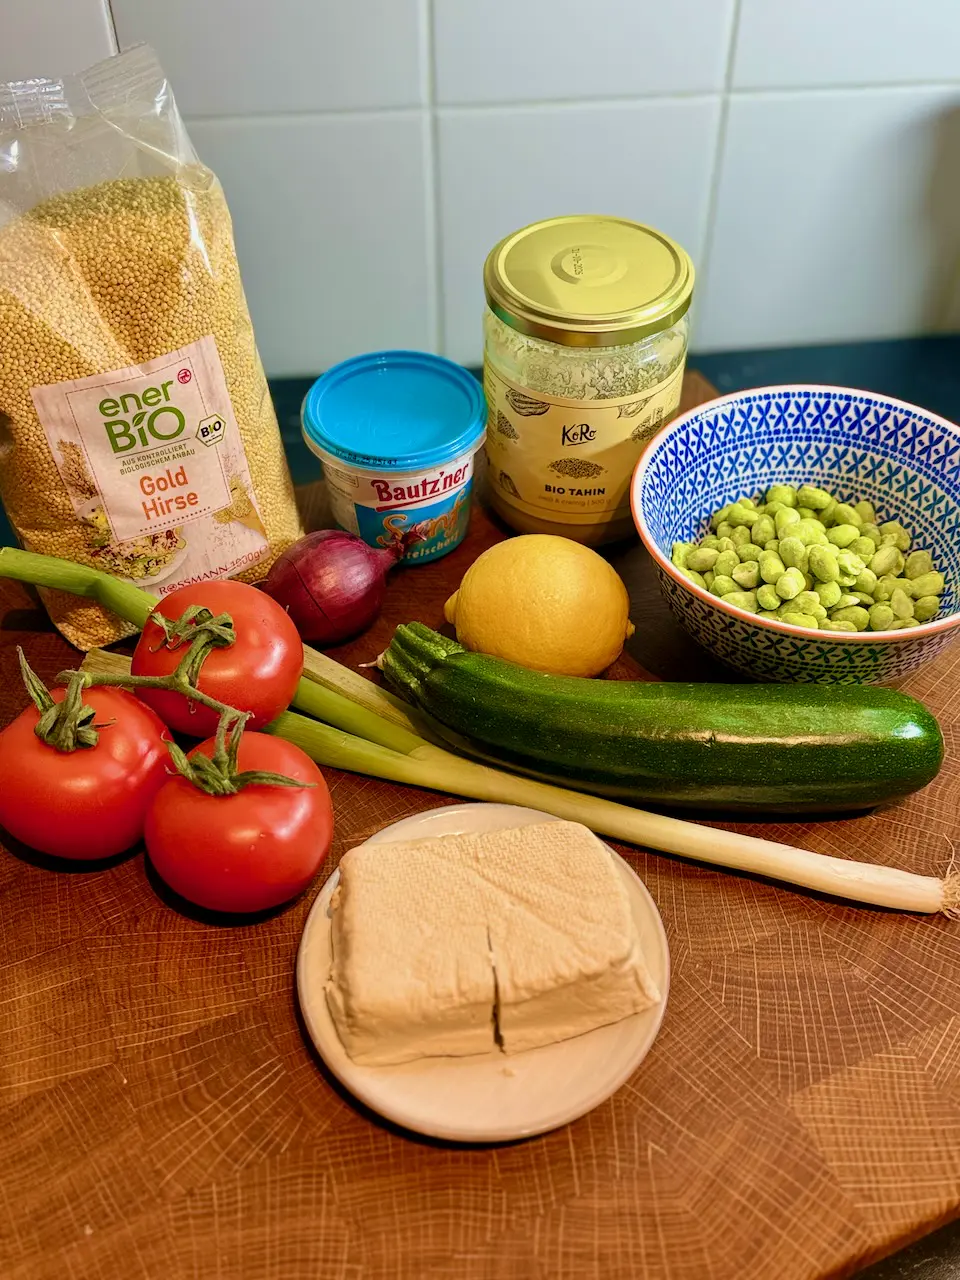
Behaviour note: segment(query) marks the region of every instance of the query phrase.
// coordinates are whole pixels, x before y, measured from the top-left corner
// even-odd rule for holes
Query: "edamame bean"
[[[682,569],[686,567],[686,561],[689,554],[695,549],[695,545],[690,542],[674,542],[672,548],[671,557],[671,561],[677,568]]]
[[[894,590],[899,589],[908,590],[903,584],[908,580],[898,578],[892,574],[880,576],[873,592],[877,602],[888,602],[892,595]]]
[[[861,526],[860,532],[862,537],[868,537],[874,543],[875,547],[880,547],[882,539],[878,526],[874,523],[868,523]]]
[[[728,551],[724,551],[720,553],[712,567],[716,573],[726,576],[731,576],[733,571],[740,563],[738,552],[734,549]]]
[[[798,506],[797,509],[801,519],[815,519],[817,516],[817,512],[815,509],[805,506]]]
[[[822,607],[822,603],[815,591],[809,590],[803,590],[790,603],[790,607],[799,612],[813,614],[815,615],[815,610]]]
[[[870,620],[868,611],[860,605],[851,605],[838,610],[834,610],[830,616],[832,622],[851,622],[857,631],[866,630]]]
[[[730,504],[727,504],[712,515],[710,521],[710,527],[716,532],[718,531],[720,524],[726,521],[727,514],[730,508]]]
[[[779,608],[781,601],[773,585],[766,582],[757,589],[757,598],[760,608],[765,611],[775,611]]]
[[[736,502],[728,511],[726,521],[733,527],[751,526],[762,517],[753,507],[746,507],[740,502]]]
[[[742,562],[733,571],[732,576],[735,582],[744,590],[756,589],[760,580],[758,561],[754,560]]]
[[[874,592],[878,579],[876,574],[869,568],[864,568],[858,576],[856,584],[856,589],[860,591],[872,594]]]
[[[890,604],[877,603],[869,611],[869,626],[872,631],[879,631],[887,629],[897,616]]]
[[[943,574],[937,570],[919,575],[911,580],[912,594],[917,598],[929,595],[939,596],[945,589],[945,579]]]
[[[754,543],[749,542],[738,546],[738,553],[741,563],[745,563],[749,561],[757,561],[764,548]]]
[[[839,548],[848,548],[860,538],[858,527],[851,524],[846,523],[836,525],[827,532],[827,540]],[[873,549],[872,543],[870,543],[871,553]]]
[[[875,553],[870,562],[870,569],[880,577],[892,574],[898,576],[904,566],[904,558],[902,553],[895,545],[889,544],[879,548]]]
[[[785,507],[793,508],[797,506],[797,490],[792,486],[781,484],[775,484],[768,489],[765,496],[768,503],[773,502],[781,502]]]
[[[725,520],[717,527],[716,532],[721,539],[729,538],[733,531],[733,526],[728,521]]]
[[[835,582],[839,579],[840,571],[836,553],[832,548],[817,545],[809,548],[808,557],[808,569],[812,576],[820,582]]]
[[[726,551],[736,551],[736,545],[731,538],[727,537],[717,538],[717,550],[721,552]]]
[[[756,592],[751,591],[736,590],[723,595],[724,602],[752,612],[758,612]]]
[[[876,603],[874,596],[866,592],[855,590],[852,593],[860,604],[868,608]]]
[[[853,553],[859,555],[868,564],[876,549],[876,546],[870,538],[863,536],[858,536],[857,540],[850,544],[849,548]]]
[[[834,618],[830,618],[820,621],[819,626],[821,630],[836,632],[856,632],[858,628],[853,622],[845,620],[838,620]]]
[[[859,602],[856,596],[850,593],[843,593],[838,601],[831,616],[835,613],[837,609],[844,609],[858,604]]]
[[[814,588],[823,606],[828,609],[832,608],[837,605],[843,593],[839,583],[835,581],[818,582]]]
[[[702,574],[705,583],[708,590],[710,590],[717,574],[712,570],[708,570]]]
[[[702,546],[689,552],[686,557],[686,567],[701,573],[714,568],[720,554],[717,550],[703,547]]]
[[[823,489],[809,485],[802,485],[797,492],[797,501],[798,507],[804,506],[815,510],[821,510],[829,506],[833,500],[832,495]]]
[[[700,587],[706,589],[706,584],[704,578],[698,572],[681,567],[680,571],[683,575]]]
[[[711,593],[721,597],[733,591],[739,590],[738,585],[732,577],[720,574],[715,574],[714,580],[710,588]]]
[[[785,566],[797,568],[803,572],[807,571],[808,557],[807,548],[799,538],[789,536],[781,539],[778,553]]]
[[[934,595],[926,595],[919,598],[914,601],[914,616],[918,622],[925,622],[935,617],[939,610],[940,606],[940,602],[938,597]]]
[[[786,508],[784,503],[776,501],[766,503],[763,513],[774,519],[777,513],[777,512]]]
[[[852,525],[858,528],[864,523],[863,519],[855,507],[845,503],[838,503],[833,512],[833,521],[835,525]]]
[[[895,618],[889,625],[889,629],[902,629],[913,626],[919,625],[918,621],[914,618]]]
[[[853,575],[856,579],[866,566],[862,559],[848,550],[840,550],[837,555],[837,560],[841,575]]]
[[[774,519],[768,515],[764,514],[752,527],[751,532],[751,540],[756,544],[762,547],[770,540],[776,536],[776,531]]]
[[[719,542],[720,540],[715,536],[711,534],[702,538],[699,544],[700,549],[709,549],[720,550]]]
[[[818,629],[818,621],[814,616],[793,611],[789,611],[780,615],[780,620],[791,625],[813,629]]]
[[[914,616],[914,609],[913,602],[907,594],[901,589],[897,588],[890,597],[889,605],[896,617],[903,618]]]
[[[749,526],[745,525],[740,525],[735,527],[731,535],[731,539],[737,548],[744,543],[751,541],[751,535]]]
[[[765,551],[759,558],[759,564],[760,576],[765,583],[774,584],[785,571],[786,566],[777,552]]]
[[[881,536],[893,536],[895,545],[900,552],[906,552],[910,549],[911,539],[909,533],[899,521],[889,521],[880,525]]]
[[[794,508],[784,507],[776,513],[774,520],[776,531],[779,537],[783,538],[790,527],[800,523],[800,517]]]
[[[828,543],[828,537],[822,525],[817,519],[802,519],[790,528],[790,536],[799,538],[804,545],[823,544]]]
[[[835,523],[835,513],[839,504],[834,500],[831,500],[829,506],[818,512],[817,517],[827,529]]]
[[[933,562],[929,551],[918,550],[910,553],[906,558],[904,570],[904,576],[910,579],[915,579],[933,571]]]
[[[877,520],[877,513],[872,503],[865,500],[861,500],[854,504],[854,510],[860,515],[862,523],[875,525]]]
[[[804,588],[804,578],[802,572],[797,567],[789,567],[778,579],[774,585],[778,595],[783,600],[793,600]]]
[[[778,611],[760,610],[757,616],[770,620],[780,620],[780,616]]]
[[[780,539],[776,538],[767,541],[764,545],[765,551],[778,552]]]

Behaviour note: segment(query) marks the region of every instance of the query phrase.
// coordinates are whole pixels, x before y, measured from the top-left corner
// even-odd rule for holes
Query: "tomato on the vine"
[[[42,741],[34,733],[40,714],[36,706],[28,706],[0,735],[0,825],[21,842],[42,853],[79,860],[109,858],[129,848],[141,838],[148,809],[169,775],[168,731],[156,713],[126,691],[104,687],[83,690],[83,703],[94,709],[98,739],[95,745],[62,751]],[[60,687],[49,692],[53,702],[62,702],[66,691]]]
[[[277,906],[297,896],[313,879],[329,850],[333,832],[333,814],[329,792],[322,773],[302,750],[279,738],[246,731],[239,742],[237,769],[280,774],[306,785],[291,787],[253,783],[230,795],[209,795],[180,775],[170,778],[156,797],[147,818],[145,836],[148,854],[159,876],[182,897],[199,906],[221,912],[250,913]],[[216,740],[210,739],[191,750],[188,760],[202,753],[213,758]]]
[[[215,615],[230,614],[237,639],[230,645],[211,649],[202,664],[196,687],[211,697],[238,710],[253,713],[248,728],[263,728],[287,708],[296,690],[303,668],[303,644],[294,624],[284,609],[265,593],[245,583],[225,580],[183,586],[163,598],[157,611],[174,623],[189,606],[203,605]],[[174,729],[194,737],[204,737],[216,731],[218,714],[175,691],[144,688],[139,695]],[[188,650],[188,642],[169,644],[161,627],[151,619],[143,629],[132,658],[132,675],[170,676]]]

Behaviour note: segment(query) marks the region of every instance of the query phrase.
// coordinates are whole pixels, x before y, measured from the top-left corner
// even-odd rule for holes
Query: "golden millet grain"
[[[26,549],[92,564],[87,537],[62,481],[31,399],[31,388],[145,363],[213,334],[247,458],[256,502],[269,544],[269,556],[237,577],[259,580],[276,557],[302,533],[276,419],[249,318],[234,248],[231,222],[220,184],[203,168],[182,169],[177,177],[117,179],[48,199],[0,230],[0,493],[12,524]],[[68,639],[84,650],[132,634],[133,628],[98,607],[60,592],[44,591],[44,600],[53,621]]]

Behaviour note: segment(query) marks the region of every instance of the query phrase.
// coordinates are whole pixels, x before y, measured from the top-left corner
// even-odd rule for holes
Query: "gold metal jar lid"
[[[695,270],[687,253],[667,236],[650,227],[624,219],[594,215],[571,215],[534,223],[503,239],[488,255],[484,269],[484,285],[488,306],[505,324],[522,332],[566,346],[601,346],[626,344],[671,327],[688,311],[692,297]]]

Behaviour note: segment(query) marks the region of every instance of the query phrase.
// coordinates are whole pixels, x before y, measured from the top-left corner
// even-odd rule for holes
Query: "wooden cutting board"
[[[851,907],[641,850],[620,848],[657,900],[670,939],[674,977],[662,1033],[638,1074],[602,1107],[567,1128],[526,1143],[486,1149],[455,1148],[401,1134],[356,1107],[325,1075],[303,1035],[294,1000],[293,965],[302,925],[316,890],[270,921],[233,929],[185,917],[162,903],[137,852],[109,869],[90,872],[34,865],[22,849],[0,851],[0,1274],[7,1280],[559,1280],[783,1280],[846,1275],[960,1211],[960,924]],[[827,852],[942,873],[960,836],[960,648],[953,648],[908,684],[940,716],[949,752],[941,777],[921,795],[891,810],[845,821],[743,826],[746,830]],[[611,556],[630,585],[638,633],[617,676],[715,678],[718,672],[676,627],[662,605],[645,555],[635,546]],[[442,603],[475,555],[503,533],[478,510],[466,545],[438,563],[394,573],[384,616],[369,634],[336,655],[352,664],[374,657],[400,620],[440,624]],[[0,582],[0,725],[25,705],[15,666],[18,643],[45,680],[77,660],[20,586]],[[343,851],[387,823],[449,798],[329,771],[338,827],[327,874]],[[709,397],[709,386],[689,377],[687,405]]]

